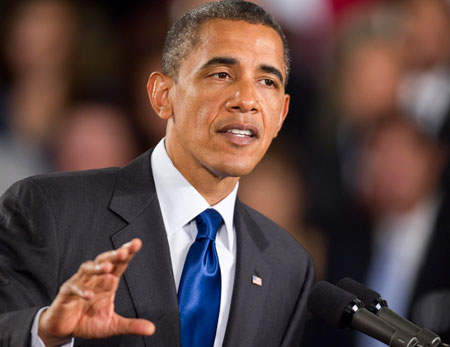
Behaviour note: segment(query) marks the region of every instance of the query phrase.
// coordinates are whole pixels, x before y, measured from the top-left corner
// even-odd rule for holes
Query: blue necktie
[[[221,277],[218,257],[215,246],[215,239],[217,231],[222,222],[222,217],[215,209],[207,209],[196,217],[198,233],[195,241],[190,248],[186,258],[180,282],[178,294],[178,302],[180,314],[181,332],[181,347],[212,347],[214,343],[220,306],[221,286]]]

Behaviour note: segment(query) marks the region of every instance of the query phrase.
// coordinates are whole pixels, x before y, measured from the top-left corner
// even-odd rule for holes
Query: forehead
[[[180,67],[182,68],[193,69],[196,65],[200,66],[205,62],[214,57],[222,56],[235,58],[240,64],[251,64],[255,66],[264,65],[270,65],[277,68],[285,74],[284,50],[283,43],[278,33],[273,29],[267,26],[260,24],[253,24],[243,21],[237,21],[217,19],[207,21],[200,26],[199,30],[197,43]]]

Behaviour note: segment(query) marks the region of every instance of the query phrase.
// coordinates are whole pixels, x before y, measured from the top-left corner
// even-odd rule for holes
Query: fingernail
[[[128,242],[124,244],[124,245],[122,246],[127,248],[131,246],[131,242]]]

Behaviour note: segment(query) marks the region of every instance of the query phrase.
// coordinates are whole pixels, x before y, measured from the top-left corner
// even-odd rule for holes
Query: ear
[[[153,108],[160,118],[166,120],[170,118],[173,114],[172,109],[172,105],[169,96],[169,92],[173,84],[173,79],[159,72],[153,72],[150,76],[147,84],[147,88],[148,94],[151,104]]]
[[[285,94],[284,97],[284,101],[282,110],[280,116],[275,133],[274,138],[277,137],[279,131],[280,131],[285,119],[287,115],[289,110],[290,96],[287,94]]]

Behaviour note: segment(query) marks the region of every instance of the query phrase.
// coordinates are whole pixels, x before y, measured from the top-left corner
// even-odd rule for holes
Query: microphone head
[[[379,304],[383,307],[387,307],[386,301],[382,299],[380,294],[377,292],[354,280],[350,278],[343,278],[336,283],[337,286],[349,292],[354,294],[363,302],[365,306],[369,307]]]
[[[351,320],[351,314],[349,318],[348,306],[354,304],[358,301],[355,295],[325,281],[319,281],[312,289],[308,301],[308,308],[312,313],[326,322],[330,325],[341,328],[348,327]]]

